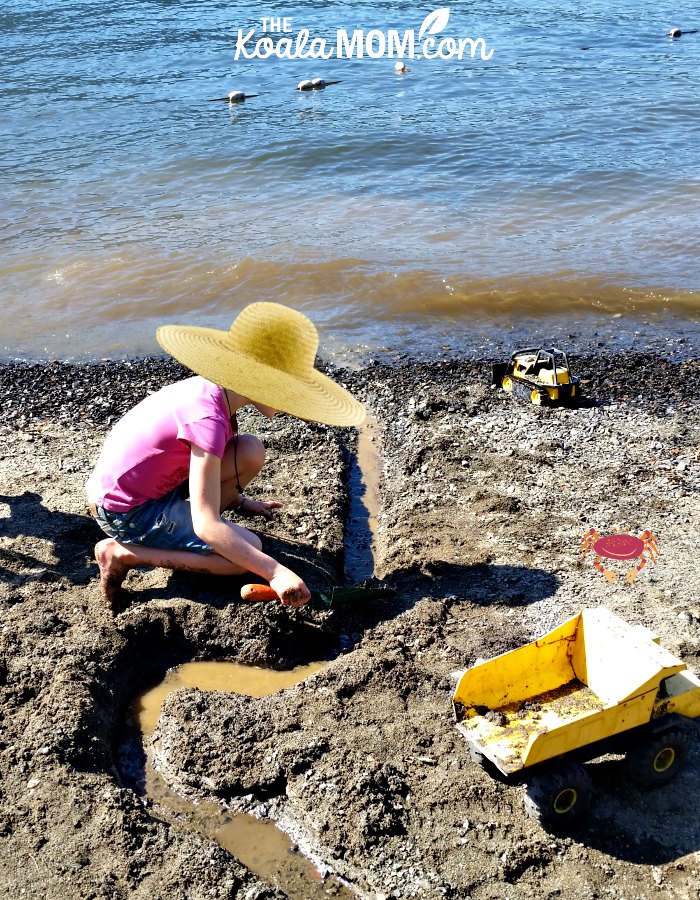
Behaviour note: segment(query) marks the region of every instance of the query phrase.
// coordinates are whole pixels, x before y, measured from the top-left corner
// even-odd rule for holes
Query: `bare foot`
[[[95,557],[100,570],[101,587],[104,600],[109,609],[114,613],[120,612],[124,604],[122,586],[130,567],[125,561],[125,557],[129,557],[129,552],[116,540],[109,538],[98,542],[95,547]]]

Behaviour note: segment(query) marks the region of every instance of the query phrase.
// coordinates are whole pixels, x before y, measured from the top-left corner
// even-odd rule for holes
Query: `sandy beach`
[[[380,504],[375,549],[375,579],[395,589],[395,596],[329,611],[315,601],[302,611],[237,601],[240,583],[146,569],[129,574],[130,606],[116,618],[102,605],[92,548],[101,535],[86,511],[83,487],[109,425],[143,395],[184,374],[177,364],[158,359],[84,365],[24,364],[0,366],[3,448],[0,465],[0,894],[73,900],[283,897],[284,886],[265,883],[217,844],[183,827],[125,780],[115,753],[128,703],[145,683],[174,664],[193,659],[224,659],[281,669],[326,659],[325,669],[294,688],[260,699],[189,689],[170,695],[145,753],[173,791],[280,822],[299,847],[313,854],[318,870],[338,873],[358,897],[382,900],[409,898],[609,898],[672,900],[697,897],[700,878],[700,740],[692,741],[685,768],[670,786],[645,793],[621,777],[621,760],[607,758],[590,765],[597,796],[586,822],[568,836],[548,834],[524,814],[520,787],[496,781],[473,762],[452,717],[453,672],[527,642],[586,607],[600,606],[659,633],[663,645],[700,674],[700,490],[700,359],[668,360],[642,353],[608,354],[573,359],[587,397],[578,409],[535,408],[491,388],[489,360],[406,361],[332,373],[367,403],[375,419]],[[342,579],[350,465],[356,446],[356,433],[280,417],[272,422],[247,414],[240,425],[265,440],[269,462],[252,495],[288,500],[277,522],[252,524],[268,547],[300,572],[314,590],[325,590]],[[611,585],[578,552],[582,537],[591,526],[603,535],[616,526],[655,533],[661,553],[630,585],[623,574]]]

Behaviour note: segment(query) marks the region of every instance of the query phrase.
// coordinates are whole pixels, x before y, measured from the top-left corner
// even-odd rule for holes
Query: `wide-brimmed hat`
[[[173,357],[199,375],[250,400],[303,419],[331,425],[358,425],[365,417],[364,407],[349,392],[315,369],[314,365],[318,344],[318,333],[310,319],[300,312],[276,303],[258,302],[245,307],[237,317],[228,331],[194,326],[166,325],[157,329],[157,342]]]

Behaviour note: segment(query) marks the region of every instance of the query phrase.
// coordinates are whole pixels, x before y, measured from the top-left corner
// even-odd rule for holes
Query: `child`
[[[246,516],[260,515],[268,519],[281,504],[275,501],[255,501],[242,493],[264,465],[265,449],[255,436],[237,433],[236,411],[249,404],[271,419],[279,410],[300,418],[332,425],[357,425],[364,417],[364,407],[345,390],[313,367],[319,339],[314,325],[304,314],[275,303],[259,302],[244,308],[228,331],[172,324],[158,329],[157,340],[166,351],[197,374],[153,393],[125,415],[109,433],[99,459],[86,485],[92,513],[108,537],[94,547],[105,601],[114,612],[119,608],[122,583],[131,567],[151,566],[221,575],[241,575],[249,571],[266,579],[285,605],[300,606],[309,601],[309,590],[300,577],[262,551],[261,540],[248,529],[221,518],[225,508]]]

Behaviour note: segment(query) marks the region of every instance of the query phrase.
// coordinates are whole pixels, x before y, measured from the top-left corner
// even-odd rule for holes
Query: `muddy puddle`
[[[280,671],[239,664],[233,661],[192,661],[169,670],[162,681],[138,696],[131,705],[130,713],[144,738],[149,739],[156,727],[162,705],[169,694],[180,688],[196,688],[207,691],[220,691],[233,692],[259,698],[293,686],[321,670],[325,663],[313,663],[286,671]]]
[[[345,885],[303,855],[289,837],[269,819],[231,810],[215,802],[194,801],[173,792],[153,765],[146,750],[156,728],[161,708],[169,694],[181,688],[196,688],[207,691],[233,692],[259,698],[294,686],[322,669],[326,663],[313,663],[287,671],[277,671],[239,664],[232,661],[193,661],[169,670],[164,679],[136,697],[129,706],[122,739],[117,752],[118,764],[123,780],[138,791],[153,817],[166,820],[177,829],[193,831],[217,843],[232,854],[250,870],[294,900],[313,900],[325,897],[351,898],[355,896]]]

